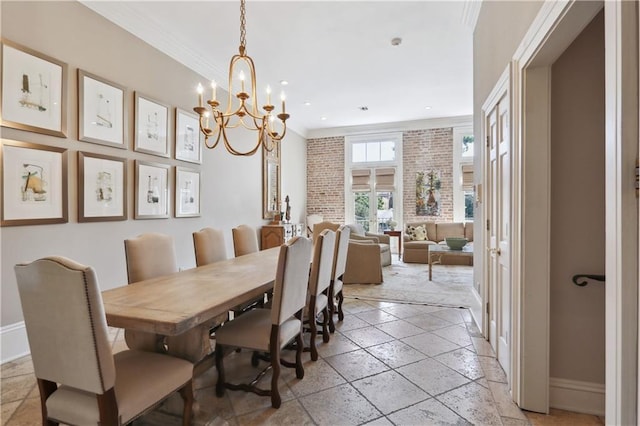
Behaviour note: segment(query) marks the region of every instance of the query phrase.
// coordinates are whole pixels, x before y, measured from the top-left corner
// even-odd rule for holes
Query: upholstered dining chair
[[[327,229],[320,233],[318,237],[313,243],[313,256],[310,275],[309,276],[308,302],[305,308],[305,322],[307,322],[310,330],[310,345],[311,359],[315,362],[318,358],[318,354],[316,346],[316,339],[318,332],[316,324],[317,318],[322,312],[322,332],[323,340],[326,344],[330,338],[328,325],[330,316],[328,307],[329,303],[329,293],[331,281],[331,276],[334,260],[336,233]]]
[[[329,311],[330,315],[329,324],[329,328],[331,333],[335,332],[334,314],[338,313],[338,320],[343,322],[344,316],[342,306],[344,298],[343,291],[343,281],[346,268],[347,258],[347,254],[350,249],[350,234],[350,227],[343,225],[337,229],[336,234],[335,251],[331,277],[331,282],[329,294]]]
[[[225,389],[249,391],[262,396],[271,396],[272,407],[279,408],[282,400],[277,386],[280,373],[280,364],[296,369],[296,377],[301,380],[304,375],[302,360],[303,343],[302,336],[302,316],[307,294],[312,245],[310,240],[305,237],[295,237],[280,247],[274,290],[272,309],[254,309],[231,321],[224,324],[218,331],[216,337],[216,367],[218,371],[218,378],[216,386],[217,397],[223,397]],[[264,375],[262,371],[251,384],[232,384],[226,382],[223,362],[225,347],[234,348],[243,348],[259,352],[268,353],[272,370],[271,386],[269,390],[257,388],[257,381]],[[296,341],[295,364],[281,359],[281,350],[294,340]],[[254,356],[252,363],[259,360]]]
[[[172,237],[161,233],[147,233],[124,241],[128,280],[129,284],[178,272],[177,258]],[[125,340],[129,348],[150,351],[163,352],[167,351],[171,354],[195,361],[201,359],[210,352],[209,338],[209,329],[203,324],[177,336],[163,336],[151,333],[134,330],[125,329]]]
[[[313,229],[315,225],[321,222],[324,220],[322,215],[316,214],[310,214],[312,215],[308,215],[306,219],[307,223],[307,231],[308,237],[312,237],[313,235]]]
[[[201,266],[227,259],[224,236],[221,230],[208,227],[192,233],[193,238],[196,262],[196,266]]]
[[[244,224],[232,229],[235,257],[241,256],[259,251],[259,249],[256,231],[253,227]]]
[[[101,293],[94,269],[62,257],[46,257],[27,264],[16,265],[15,270],[32,360],[40,394],[43,425],[55,425],[59,423],[78,425],[118,425],[127,424],[154,407],[178,389],[184,401],[183,426],[191,423],[193,396],[192,378],[193,363],[164,354],[134,350],[125,350],[114,355],[111,350]]]

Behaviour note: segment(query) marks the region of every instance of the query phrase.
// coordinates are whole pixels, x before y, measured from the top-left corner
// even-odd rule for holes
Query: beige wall
[[[58,138],[2,127],[2,138],[65,147],[69,150],[69,224],[9,227],[2,228],[1,312],[0,325],[6,326],[22,320],[13,269],[14,264],[48,255],[63,255],[96,268],[102,289],[106,289],[126,284],[126,278],[123,240],[145,232],[162,232],[174,236],[180,268],[195,267],[191,233],[206,226],[212,226],[225,230],[228,256],[233,256],[230,228],[244,222],[258,228],[267,222],[262,220],[261,173],[261,155],[245,158],[235,157],[220,149],[203,152],[204,163],[198,167],[202,173],[202,216],[198,218],[133,220],[133,159],[161,162],[173,166],[190,164],[139,153],[132,151],[133,123],[133,91],[139,91],[171,105],[170,124],[173,129],[173,108],[179,107],[189,111],[195,102],[194,88],[202,77],[76,2],[1,2],[1,36],[67,63],[69,67],[68,88],[68,138]],[[126,103],[129,109],[129,149],[125,150],[77,141],[77,71],[78,67],[127,87]],[[77,151],[87,151],[128,158],[128,220],[119,222],[77,223]],[[282,147],[282,195],[290,195],[293,221],[303,221],[306,208],[306,140],[292,132],[287,135]],[[174,171],[172,167],[170,184],[172,190]]]
[[[600,12],[552,66],[551,130],[551,260],[550,295],[551,308],[550,325],[550,376],[554,377],[605,384],[605,283],[591,281],[586,287],[578,287],[571,282],[571,276],[582,273],[605,274],[605,177],[604,38],[604,13]]]

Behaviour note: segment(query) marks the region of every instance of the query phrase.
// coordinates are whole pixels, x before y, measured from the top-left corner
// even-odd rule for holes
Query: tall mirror
[[[263,154],[263,219],[273,219],[276,214],[279,213],[280,203],[280,145],[276,143],[276,147],[270,152],[263,148],[262,150]]]

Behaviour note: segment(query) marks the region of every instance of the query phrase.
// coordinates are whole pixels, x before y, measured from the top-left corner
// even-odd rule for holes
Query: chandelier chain
[[[245,4],[245,0],[241,0],[240,12],[240,42],[241,50],[245,51],[246,47],[246,20],[245,13],[246,15]]]

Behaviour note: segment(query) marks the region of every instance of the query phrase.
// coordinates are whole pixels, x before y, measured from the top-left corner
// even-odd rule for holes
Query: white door
[[[510,253],[509,241],[510,231],[510,157],[509,153],[510,141],[509,110],[509,99],[506,91],[491,110],[486,122],[488,141],[488,223],[488,249],[489,307],[488,311],[489,329],[489,340],[509,380],[510,378],[511,344],[510,340],[511,328],[511,304]]]

